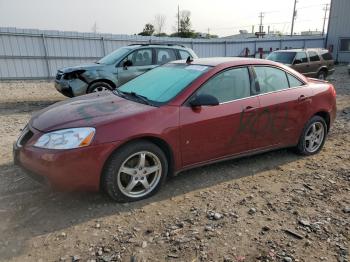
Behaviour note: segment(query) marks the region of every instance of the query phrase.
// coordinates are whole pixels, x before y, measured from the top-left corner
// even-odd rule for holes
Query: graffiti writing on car
[[[108,113],[116,111],[119,107],[115,104],[113,102],[109,103],[101,103],[89,104],[78,107],[77,110],[78,114],[83,118],[83,120],[89,121],[93,119],[93,118],[96,114],[97,113],[93,114],[92,113],[91,111],[96,111],[104,113]]]
[[[286,126],[288,121],[289,111],[288,106],[283,106],[279,107],[275,107],[274,109],[265,108],[261,111],[245,112],[243,109],[240,115],[240,120],[238,128],[237,127],[236,132],[231,141],[232,144],[238,139],[240,134],[250,134],[256,137],[262,137],[269,132],[275,135],[284,130]]]

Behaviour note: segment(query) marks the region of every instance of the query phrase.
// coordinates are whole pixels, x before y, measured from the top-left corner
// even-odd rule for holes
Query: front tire
[[[112,86],[109,84],[105,82],[102,82],[98,81],[100,82],[96,82],[90,85],[87,91],[87,93],[92,93],[97,92],[108,91],[113,90]]]
[[[118,202],[127,202],[136,201],[147,198],[155,194],[160,189],[161,185],[165,182],[168,171],[168,161],[163,151],[159,147],[152,143],[144,140],[141,140],[124,146],[114,153],[106,166],[102,179],[102,185],[104,189],[111,198]]]
[[[301,154],[302,155],[312,155],[318,153],[322,148],[325,142],[327,134],[327,125],[325,121],[322,117],[318,116],[313,116],[307,123],[304,128],[298,144],[296,148],[297,153]]]

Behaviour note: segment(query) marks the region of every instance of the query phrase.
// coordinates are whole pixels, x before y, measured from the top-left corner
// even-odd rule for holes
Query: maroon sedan
[[[154,69],[132,80],[113,92],[105,92],[79,97],[55,104],[34,115],[14,145],[14,153],[15,163],[26,169],[28,173],[60,190],[98,190],[102,188],[116,201],[133,201],[148,197],[156,192],[168,176],[190,168],[228,159],[255,154],[279,148],[292,147],[298,152],[304,155],[314,154],[321,150],[336,114],[336,95],[334,87],[327,82],[308,78],[285,66],[271,61],[263,60],[231,58],[214,58],[210,59],[196,59],[192,62],[176,61]]]

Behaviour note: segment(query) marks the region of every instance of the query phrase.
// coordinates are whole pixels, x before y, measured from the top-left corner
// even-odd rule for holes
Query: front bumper
[[[14,163],[22,168],[27,175],[42,183],[47,184],[57,190],[64,191],[98,191],[100,187],[100,179],[104,165],[110,155],[118,146],[121,142],[114,142],[74,149],[66,150],[53,150],[37,148],[32,145],[42,133],[31,128],[31,130],[34,134],[25,145],[19,145],[19,143],[14,143],[13,148]]]
[[[62,78],[59,80],[55,79],[55,87],[57,91],[68,97],[73,97],[86,94],[88,86],[89,85],[85,82],[79,79],[77,79],[67,80]]]

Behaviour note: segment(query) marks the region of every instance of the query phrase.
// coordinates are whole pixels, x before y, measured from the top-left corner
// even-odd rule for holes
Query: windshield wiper
[[[148,105],[152,105],[152,104],[149,99],[145,96],[143,96],[134,92],[124,92],[119,90],[117,91],[123,94],[138,98],[140,100],[144,103]]]

